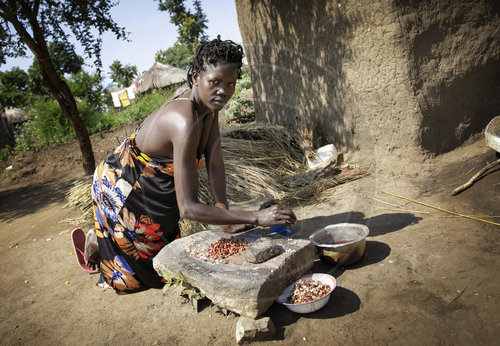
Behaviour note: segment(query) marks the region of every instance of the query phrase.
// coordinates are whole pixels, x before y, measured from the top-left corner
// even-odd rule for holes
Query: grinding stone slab
[[[309,240],[284,238],[266,229],[259,228],[234,235],[224,233],[220,229],[203,231],[176,240],[164,247],[153,259],[153,266],[160,275],[164,270],[175,277],[181,272],[186,282],[197,288],[216,305],[244,316],[255,318],[267,310],[281,293],[283,289],[299,277],[311,267],[316,257],[316,251],[314,246]],[[271,239],[273,243],[282,247],[284,251],[280,254],[264,262],[258,264],[250,263],[241,253],[227,258],[214,260],[203,255],[205,250],[214,242],[222,238],[232,238],[236,240],[244,240],[250,245],[263,237]]]

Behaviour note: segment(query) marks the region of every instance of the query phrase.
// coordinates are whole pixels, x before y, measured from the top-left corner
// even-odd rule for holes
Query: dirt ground
[[[339,282],[327,305],[319,311],[306,315],[296,314],[275,303],[267,312],[277,327],[276,338],[260,344],[348,344],[419,344],[494,345],[500,338],[499,226],[461,217],[382,192],[395,194],[447,210],[469,215],[482,215],[485,220],[500,223],[500,171],[491,173],[457,196],[450,198],[450,192],[495,158],[495,153],[485,145],[482,137],[438,159],[427,159],[418,171],[407,172],[404,167],[385,167],[370,177],[339,186],[330,200],[325,203],[294,208],[299,220],[293,229],[294,237],[303,238],[324,225],[342,222],[366,223],[370,229],[365,258],[350,267],[330,266],[318,260],[310,271],[332,273]],[[73,143],[22,157],[3,165],[0,183],[0,231],[2,236],[0,260],[4,281],[0,288],[1,298],[0,338],[3,344],[71,344],[190,345],[194,344],[215,345],[235,344],[235,327],[238,317],[233,314],[226,316],[215,306],[206,303],[198,313],[175,291],[152,290],[125,296],[96,287],[97,276],[84,273],[77,265],[69,237],[73,226],[61,221],[78,215],[76,211],[65,207],[65,195],[73,180],[83,176],[79,148]],[[97,160],[102,159],[131,128],[124,127],[92,137]],[[8,165],[14,166],[9,172],[4,170]],[[90,223],[81,227],[89,229]]]

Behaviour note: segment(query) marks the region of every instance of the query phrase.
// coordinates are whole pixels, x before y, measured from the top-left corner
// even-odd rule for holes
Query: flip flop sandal
[[[85,249],[86,238],[85,234],[83,230],[79,228],[75,228],[71,233],[71,238],[73,247],[79,266],[86,272],[92,274],[100,273],[100,269],[93,269],[89,267],[86,263],[86,261],[92,262],[97,264],[99,263],[85,255],[84,251]]]

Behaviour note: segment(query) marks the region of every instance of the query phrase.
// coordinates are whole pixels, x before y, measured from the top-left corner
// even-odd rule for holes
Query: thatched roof
[[[185,82],[187,79],[187,71],[176,67],[155,62],[151,68],[144,74],[142,84],[137,87],[139,91],[143,92],[147,91],[151,89],[160,88],[166,87],[175,84]]]
[[[24,110],[17,108],[6,108],[3,112],[2,116],[6,119],[9,125],[14,124],[18,124],[26,121],[29,120],[29,116]]]

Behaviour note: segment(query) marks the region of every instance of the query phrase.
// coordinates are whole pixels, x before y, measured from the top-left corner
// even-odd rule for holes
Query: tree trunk
[[[37,56],[43,78],[66,116],[70,121],[75,131],[75,132],[83,158],[83,167],[85,174],[90,175],[94,173],[95,167],[95,160],[89,135],[83,122],[78,113],[76,102],[72,93],[65,81],[59,76],[52,63],[51,60],[43,56]]]
[[[72,93],[67,84],[58,73],[53,63],[49,53],[43,32],[38,23],[36,18],[37,14],[37,10],[26,6],[28,10],[28,15],[33,35],[32,37],[15,16],[9,14],[6,8],[2,7],[4,18],[12,23],[15,29],[32,52],[39,63],[41,72],[45,83],[59,104],[63,112],[70,121],[74,129],[82,154],[85,174],[90,175],[94,173],[95,167],[95,160],[90,139],[87,131],[78,113],[76,102]],[[29,12],[30,9],[35,11]]]

